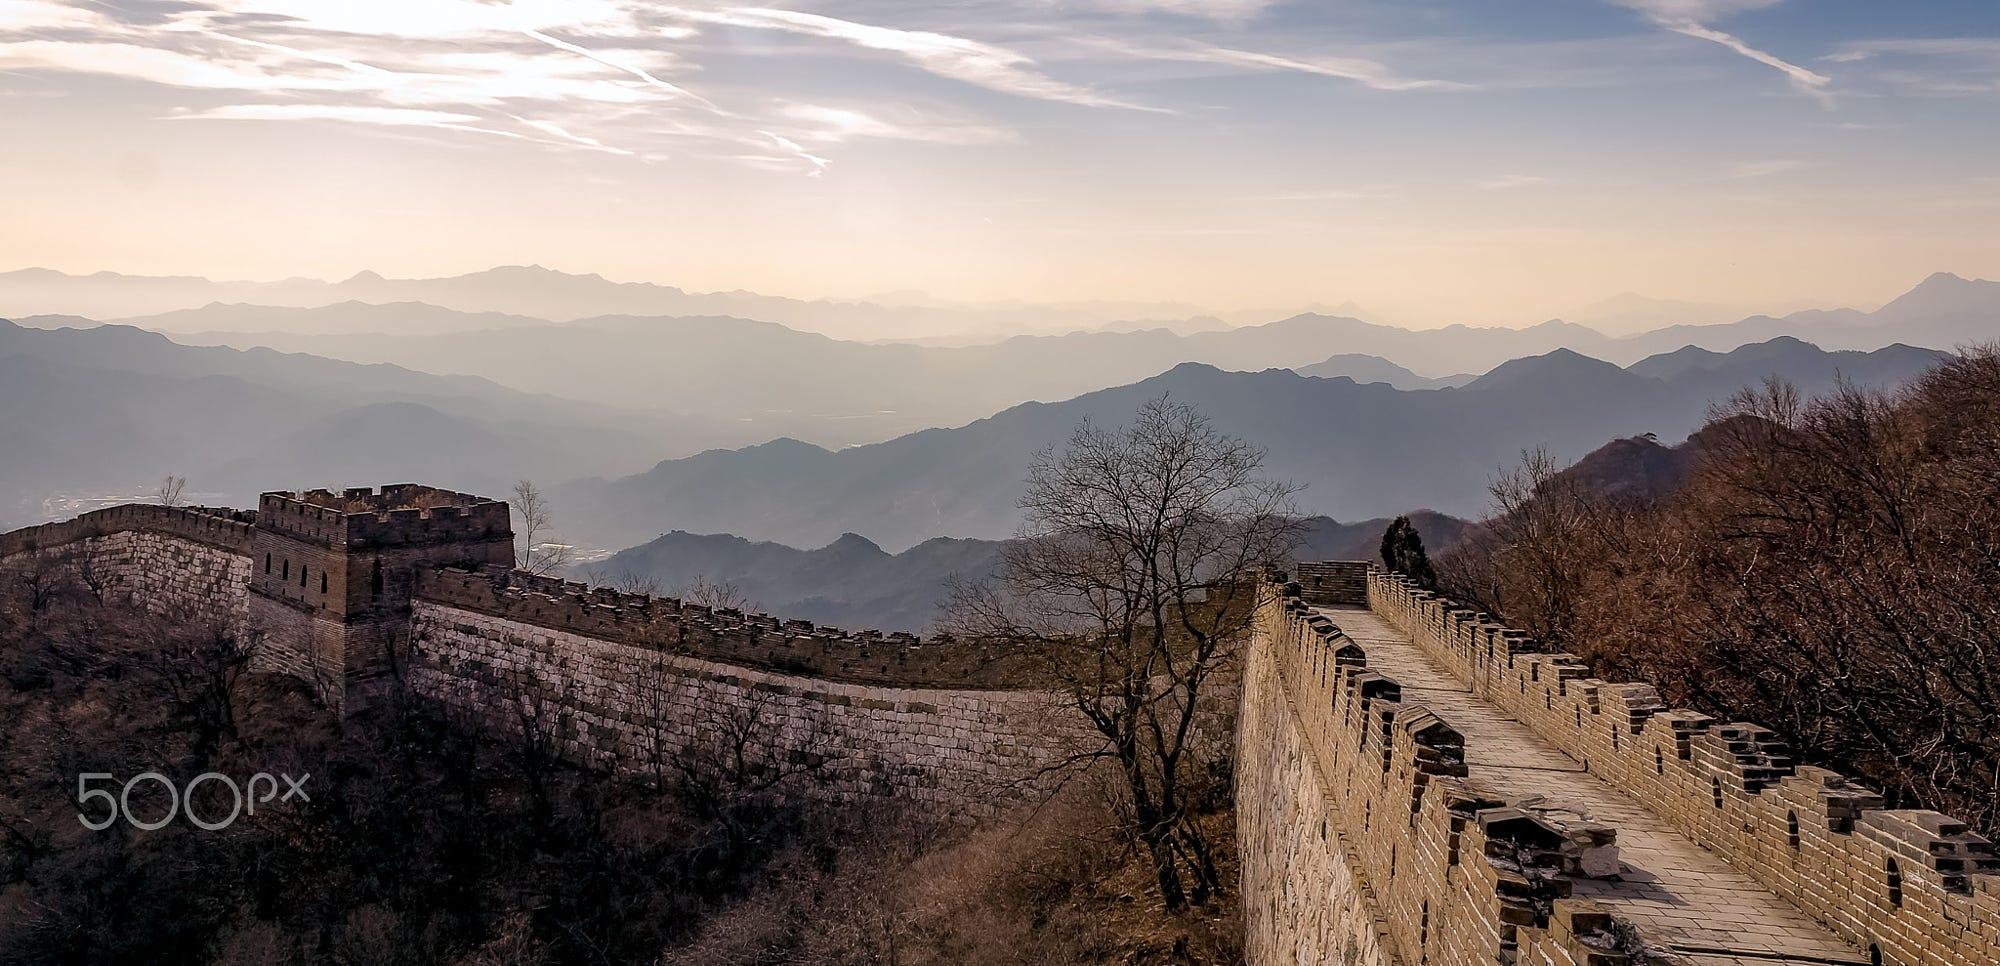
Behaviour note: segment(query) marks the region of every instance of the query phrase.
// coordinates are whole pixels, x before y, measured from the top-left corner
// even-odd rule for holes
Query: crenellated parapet
[[[1884,810],[1882,796],[1830,770],[1799,764],[1787,746],[1767,729],[1750,723],[1722,723],[1695,711],[1667,708],[1650,685],[1603,681],[1574,655],[1544,652],[1535,642],[1478,611],[1421,589],[1402,577],[1375,570],[1368,578],[1368,606],[1473,689],[1602,779],[1641,802],[1675,828],[1881,962],[1925,966],[2000,962],[2000,852],[1960,821],[1930,810]]]
[[[504,537],[511,541],[510,506],[504,501],[417,484],[390,484],[378,488],[349,488],[342,490],[271,491],[259,496],[259,525],[288,537],[341,550],[381,547],[404,547],[474,542]]]
[[[1320,841],[1331,843],[1348,882],[1327,875],[1303,888],[1315,896],[1353,886],[1349,907],[1369,910],[1374,936],[1347,936],[1353,959],[1339,959],[1339,949],[1285,949],[1284,925],[1251,909],[1251,961],[1489,964],[1499,962],[1583,964],[1670,963],[1678,960],[1634,925],[1596,903],[1572,897],[1577,882],[1620,872],[1615,830],[1569,808],[1536,799],[1510,799],[1468,776],[1465,740],[1444,718],[1411,696],[1396,679],[1369,666],[1368,650],[1305,600],[1299,584],[1270,583],[1262,595],[1239,728],[1239,810],[1256,836],[1273,815],[1316,814]],[[1300,859],[1269,868],[1258,856],[1246,855],[1246,897],[1255,905],[1257,892],[1299,890],[1250,879],[1283,877]],[[1313,793],[1270,787],[1287,761],[1306,762],[1299,777]],[[1272,809],[1260,798],[1309,799]],[[1296,754],[1282,749],[1293,739],[1304,745]]]
[[[121,532],[152,532],[180,538],[228,552],[246,553],[256,518],[255,512],[222,508],[126,504],[87,512],[71,519],[0,533],[0,558],[42,550],[48,550]]]
[[[414,593],[419,599],[521,623],[667,653],[830,680],[897,686],[1002,689],[1021,686],[1028,670],[1017,653],[988,645],[942,637],[926,639],[903,632],[855,631],[730,608],[713,608],[675,598],[631,593],[496,566],[477,570],[443,567],[421,571]]]

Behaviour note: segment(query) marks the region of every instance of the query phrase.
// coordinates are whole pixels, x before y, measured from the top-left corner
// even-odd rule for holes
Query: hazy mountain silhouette
[[[1379,357],[1352,353],[1341,353],[1314,364],[1293,368],[1298,374],[1322,378],[1346,377],[1356,382],[1383,382],[1400,389],[1426,389],[1462,385],[1476,377],[1470,375],[1436,378],[1422,377],[1404,368]]]
[[[420,302],[373,303],[348,301],[317,307],[290,307],[214,302],[204,306],[121,320],[128,324],[170,333],[410,334],[439,334],[550,325],[548,320],[499,312],[462,312]]]
[[[313,336],[277,334],[210,334],[204,338],[235,346],[259,345],[363,362],[385,362],[430,372],[478,375],[513,387],[626,407],[661,407],[722,420],[767,419],[778,413],[824,420],[802,436],[831,447],[877,441],[921,428],[954,425],[1030,400],[1052,401],[1153,376],[1187,361],[1247,372],[1321,363],[1337,353],[1425,358],[1448,373],[1480,370],[1511,357],[1543,352],[1574,342],[1603,345],[1604,337],[1562,322],[1522,330],[1457,327],[1416,332],[1339,317],[1302,315],[1262,325],[1180,335],[1162,329],[1015,337],[995,343],[956,347],[849,342],[744,318],[607,316],[564,324],[468,334]]]
[[[1005,541],[935,537],[894,555],[855,533],[846,533],[824,546],[810,550],[723,534],[697,534],[676,530],[582,570],[609,581],[635,576],[652,579],[664,594],[692,585],[697,578],[733,584],[760,609],[844,627],[926,632],[932,629],[953,578],[976,581],[997,573]],[[1387,518],[1344,525],[1323,516],[1307,520],[1298,559],[1374,559]],[[1451,547],[1465,527],[1465,521],[1426,511],[1411,514],[1433,553]]]
[[[1033,452],[1062,440],[1083,419],[1119,425],[1146,401],[1167,394],[1208,414],[1218,428],[1266,446],[1270,473],[1311,486],[1300,495],[1302,510],[1338,518],[1374,518],[1421,505],[1465,517],[1485,508],[1485,486],[1497,469],[1515,462],[1524,448],[1546,447],[1561,460],[1574,460],[1604,440],[1650,432],[1674,439],[1701,426],[1711,402],[1775,373],[1812,393],[1828,390],[1841,372],[1864,383],[1898,383],[1926,369],[1939,353],[1899,346],[1866,354],[1827,353],[1798,341],[1729,353],[1730,361],[1690,367],[1662,379],[1563,350],[1511,362],[1457,389],[1402,391],[1385,384],[1305,377],[1284,369],[1244,374],[1191,363],[1146,380],[1053,404],[1027,403],[959,428],[926,430],[882,443],[832,451],[790,439],[663,462],[646,473],[620,479],[580,481],[560,489],[567,536],[602,546],[631,546],[667,529],[734,533],[751,539],[819,546],[845,531],[866,533],[893,550],[938,535],[1000,538],[1014,528],[1021,476]]]
[[[484,380],[272,352],[181,346],[156,333],[114,324],[88,329],[30,329],[0,321],[0,523],[17,524],[43,518],[45,499],[138,493],[167,473],[188,477],[191,489],[240,503],[263,489],[292,485],[422,478],[485,492],[502,492],[517,477],[565,478],[594,463],[613,473],[643,467],[634,457],[668,443],[689,452],[724,441],[741,446],[740,427],[716,427],[663,414],[635,414],[507,389]]]
[[[2000,339],[2000,282],[1965,279],[1949,273],[1935,273],[1908,292],[1873,312],[1844,309],[1801,311],[1778,318],[1758,316],[1720,325],[1678,325],[1623,339],[1604,358],[1627,361],[1688,346],[1720,351],[1788,335],[1831,349],[1874,349],[1893,342],[1951,348],[1983,344]]]
[[[314,308],[352,301],[368,303],[420,302],[466,313],[515,313],[558,321],[605,315],[733,315],[773,321],[808,330],[861,339],[956,334],[1075,330],[1131,318],[1182,319],[1202,314],[1198,307],[1165,302],[959,303],[899,292],[915,305],[828,299],[804,300],[740,291],[698,293],[655,283],[611,281],[595,274],[575,274],[532,265],[500,267],[451,277],[395,279],[367,270],[337,282],[297,278],[271,282],[213,281],[193,276],[156,277],[104,272],[77,276],[38,267],[0,273],[0,314],[19,316],[62,312],[100,319],[126,319],[202,307],[216,302]]]
[[[955,345],[956,336],[934,336],[923,344],[844,341],[780,324],[727,315],[604,315],[561,324],[487,311],[492,305],[534,311],[579,306],[696,304],[679,289],[530,267],[503,268],[446,279],[395,280],[365,273],[339,283],[263,282],[260,293],[435,300],[481,309],[473,312],[408,301],[375,304],[347,301],[314,310],[219,303],[144,320],[163,327],[207,329],[180,339],[241,347],[262,346],[360,362],[384,362],[433,373],[477,375],[515,388],[631,409],[665,409],[685,413],[700,423],[746,424],[745,440],[790,435],[827,447],[876,442],[922,428],[957,425],[1027,400],[1053,401],[1146,378],[1188,361],[1248,372],[1278,367],[1412,388],[1453,385],[1500,362],[1562,348],[1621,364],[1688,345],[1724,350],[1782,335],[1804,335],[1832,348],[1875,348],[1889,341],[1951,346],[1990,338],[2000,317],[2000,286],[1939,274],[1876,313],[1818,311],[1718,325],[1678,326],[1621,340],[1561,320],[1521,329],[1458,326],[1413,331],[1334,315],[1306,314],[1230,329],[1210,318],[1179,327],[1025,336]],[[84,278],[35,271],[0,274],[0,299],[21,281],[163,286],[179,293],[194,282],[99,275]],[[724,292],[729,298],[701,303],[761,311],[762,296]],[[1356,368],[1369,355],[1394,368]]]
[[[1412,331],[1338,316],[1304,314],[1270,323],[1180,334],[1160,328],[1017,337],[974,345],[851,342],[768,322],[727,316],[603,316],[567,323],[468,333],[337,336],[269,333],[209,334],[202,338],[237,346],[258,345],[364,362],[386,362],[430,372],[478,375],[517,388],[632,408],[665,408],[708,419],[759,422],[771,437],[782,431],[828,447],[878,441],[921,428],[956,425],[1025,401],[1052,401],[1153,376],[1185,361],[1244,371],[1285,368],[1412,388],[1450,385],[1509,360],[1565,349],[1621,365],[1688,345],[1723,351],[1789,334],[1833,348],[1877,348],[1891,342],[1949,346],[1985,340],[2000,331],[2000,286],[1939,275],[1877,312],[1816,311],[1714,326],[1680,326],[1621,340],[1559,320],[1523,329],[1457,326]]]

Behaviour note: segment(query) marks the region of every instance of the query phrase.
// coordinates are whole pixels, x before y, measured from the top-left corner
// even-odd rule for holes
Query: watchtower
[[[396,484],[375,488],[262,493],[251,539],[250,618],[267,635],[258,654],[261,668],[291,673],[312,683],[327,701],[349,709],[391,671],[392,644],[407,637],[416,569],[439,565],[511,565],[515,555],[508,504],[497,500],[415,484]]]

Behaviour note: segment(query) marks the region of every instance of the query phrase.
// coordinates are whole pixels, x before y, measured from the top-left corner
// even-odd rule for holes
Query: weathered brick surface
[[[249,558],[213,544],[191,540],[170,528],[74,532],[64,541],[1,555],[0,560],[16,566],[28,565],[34,556],[51,561],[100,586],[106,595],[151,612],[194,623],[212,623],[238,632],[247,624],[246,584]]]
[[[881,796],[937,808],[936,818],[976,818],[1048,784],[1047,767],[1088,740],[1075,728],[1079,718],[1052,694],[1032,691],[947,689],[854,684],[739,666],[420,600],[416,603],[410,682],[418,689],[509,729],[519,728],[523,712],[544,714],[566,756],[588,764],[640,772],[693,755],[715,756],[747,733],[746,752],[759,763],[823,760],[812,792],[845,800]]]

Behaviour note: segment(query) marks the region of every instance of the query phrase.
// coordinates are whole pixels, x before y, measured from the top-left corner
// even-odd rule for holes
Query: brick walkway
[[[1577,879],[1573,895],[1604,903],[1635,923],[1654,941],[1668,943],[1693,966],[1802,966],[1806,964],[1869,964],[1869,958],[1710,852],[1684,838],[1645,806],[1583,770],[1582,766],[1497,707],[1477,697],[1394,628],[1365,609],[1323,608],[1319,609],[1367,651],[1369,667],[1400,682],[1405,703],[1424,705],[1463,734],[1470,776],[1509,797],[1541,796],[1617,829],[1617,841],[1626,871],[1616,879]]]

